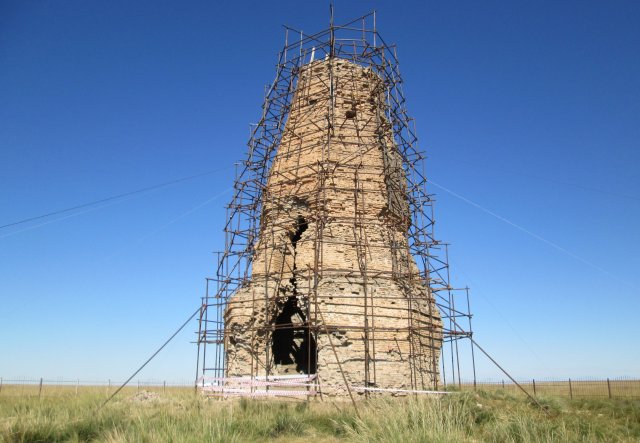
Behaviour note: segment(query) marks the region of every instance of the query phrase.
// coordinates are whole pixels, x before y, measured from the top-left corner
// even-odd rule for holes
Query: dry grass
[[[115,385],[109,386],[83,385],[67,384],[43,384],[42,390],[37,382],[28,384],[3,384],[0,394],[0,399],[3,397],[54,397],[101,396],[105,399],[116,391],[119,386]],[[139,388],[135,386],[127,386],[121,391],[119,395],[127,396],[143,390],[156,392],[165,395],[179,395],[193,393],[194,387],[175,386],[144,386]]]
[[[567,380],[541,381],[535,381],[535,391],[537,395],[550,396],[573,397],[574,399],[583,398],[619,398],[640,399],[640,380],[632,379],[613,379],[608,382],[607,380],[572,380],[570,383],[568,379]],[[480,383],[477,388],[486,391],[501,391],[517,395],[521,394],[519,388],[513,384],[507,383]],[[534,393],[534,384],[531,380],[530,382],[521,382],[520,385],[526,389],[529,393]],[[474,389],[473,385],[465,382],[462,386],[462,390],[466,391]]]
[[[359,402],[360,418],[348,403],[333,404],[328,402],[288,403],[273,401],[238,401],[226,402],[207,400],[196,396],[189,390],[143,395],[135,394],[135,388],[97,412],[106,392],[73,392],[44,398],[0,395],[0,441],[13,442],[101,441],[114,442],[146,441],[189,442],[214,441],[234,442],[255,441],[306,441],[419,442],[429,441],[450,442],[494,441],[499,442],[567,441],[640,441],[640,401],[627,399],[575,400],[554,397],[540,398],[546,410],[541,410],[523,397],[501,392],[462,392],[439,398],[398,399],[382,398]]]
[[[575,398],[609,398],[609,392],[612,398],[640,399],[640,380],[629,379],[595,380],[571,380],[571,386],[568,379],[549,381],[544,380],[535,382],[535,391],[537,395]],[[26,384],[3,384],[0,390],[0,397],[5,396],[36,397],[40,395],[47,397],[52,396],[72,396],[90,394],[108,396],[117,389],[117,385],[107,386],[76,385],[73,381],[62,384],[44,383],[41,393],[37,381]],[[124,396],[131,395],[140,390],[152,391],[167,395],[193,392],[193,388],[184,386],[168,386],[143,384],[142,386],[128,386],[123,391]],[[499,383],[479,383],[476,389],[494,392],[499,391],[515,395],[525,395],[513,384],[508,383],[503,384]],[[463,383],[460,390],[457,386],[448,385],[450,390],[474,391],[473,384]],[[530,393],[534,392],[533,381],[519,383]]]

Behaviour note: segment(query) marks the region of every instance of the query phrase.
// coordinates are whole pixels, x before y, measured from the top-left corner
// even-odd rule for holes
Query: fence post
[[[0,377],[0,394],[2,390],[3,381],[2,377]]]
[[[41,376],[39,384],[39,392],[38,397],[41,398],[42,391],[43,385],[43,379]]]
[[[78,396],[79,380],[78,378],[75,391],[75,395],[76,397]]]
[[[166,392],[166,379],[163,383],[163,394],[167,393]]]
[[[502,380],[502,385],[503,391],[505,388],[505,383],[503,378]]]
[[[569,387],[570,399],[573,399],[572,385],[571,380],[569,377]]]
[[[611,387],[610,383],[610,379],[608,378],[607,378],[607,382],[608,394],[609,399],[613,398],[612,397]]]
[[[137,384],[137,391],[141,390],[140,389],[140,382],[138,379]]]
[[[536,386],[535,379],[532,379],[533,385],[533,393],[535,397],[536,395]]]

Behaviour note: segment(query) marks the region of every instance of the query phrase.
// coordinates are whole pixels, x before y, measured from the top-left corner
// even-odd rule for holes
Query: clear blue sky
[[[29,230],[16,232],[37,223],[0,231],[0,376],[62,377],[88,379],[124,378],[135,368],[196,308],[214,264],[212,251],[222,249],[224,209],[229,193],[212,200],[232,184],[232,163],[244,157],[249,124],[258,120],[265,84],[273,79],[276,54],[283,42],[282,23],[311,32],[328,25],[328,2],[256,2],[4,1],[0,3],[0,225],[47,212],[220,167],[223,171]],[[387,41],[397,42],[410,114],[416,118],[422,148],[428,151],[428,174],[437,183],[570,252],[566,253],[438,188],[438,237],[452,243],[451,260],[456,283],[471,285],[476,338],[518,377],[640,376],[638,329],[640,270],[640,148],[640,3],[636,1],[458,2],[383,2],[337,1],[337,22],[377,9],[379,29]],[[191,381],[195,369],[194,322],[139,377]],[[490,364],[479,361],[479,377],[502,378]]]

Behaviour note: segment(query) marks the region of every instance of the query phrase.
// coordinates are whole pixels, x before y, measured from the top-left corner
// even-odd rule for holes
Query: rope
[[[154,352],[151,356],[109,397],[98,409],[98,411],[100,410],[112,399],[139,373],[158,353],[164,349],[167,344],[194,318],[201,310],[201,306],[199,306],[194,313],[190,315],[188,319],[175,331],[171,337],[165,341],[163,345]]]

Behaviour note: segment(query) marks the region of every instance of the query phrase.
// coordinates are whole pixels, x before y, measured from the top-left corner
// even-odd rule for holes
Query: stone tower
[[[390,100],[382,78],[369,68],[338,58],[326,57],[299,67],[287,119],[262,193],[259,237],[254,244],[251,278],[230,297],[224,313],[224,343],[227,377],[306,373],[318,375],[321,392],[330,395],[346,395],[345,380],[353,387],[377,387],[385,389],[432,389],[437,386],[440,350],[442,341],[442,322],[432,294],[409,251],[408,231],[411,221],[403,161],[394,142],[393,129],[386,113]]]

